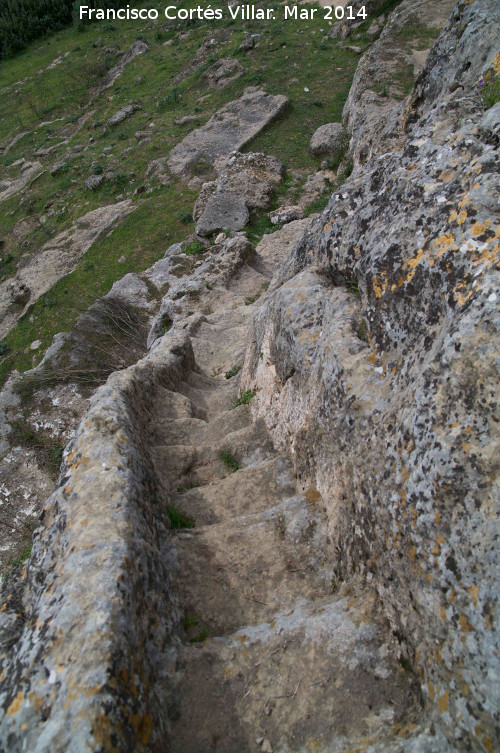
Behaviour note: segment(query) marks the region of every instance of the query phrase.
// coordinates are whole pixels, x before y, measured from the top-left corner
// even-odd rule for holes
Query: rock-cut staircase
[[[234,405],[240,395],[237,375],[226,379],[226,372],[242,363],[250,320],[260,301],[247,305],[249,298],[262,289],[273,267],[257,256],[255,266],[244,266],[219,299],[219,308],[202,320],[191,339],[197,366],[175,392],[163,390],[153,411],[152,438],[155,467],[178,527],[171,531],[177,564],[174,582],[184,615],[184,631],[179,644],[167,658],[167,673],[173,700],[165,712],[171,724],[171,735],[164,748],[175,753],[243,753],[247,751],[344,751],[384,738],[407,723],[416,705],[410,677],[397,658],[393,637],[372,617],[369,596],[334,583],[324,503],[313,486],[299,494],[290,458],[275,450],[262,420],[252,420],[251,404]]]

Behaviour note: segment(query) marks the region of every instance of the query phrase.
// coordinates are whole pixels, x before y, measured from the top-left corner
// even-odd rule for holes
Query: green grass
[[[241,394],[239,398],[235,401],[234,406],[235,407],[242,405],[248,405],[253,397],[256,395],[256,390],[248,389]]]
[[[207,250],[201,242],[197,241],[193,241],[183,248],[183,253],[190,255],[200,255],[205,254]]]
[[[261,295],[261,293],[258,293],[254,295],[246,298],[245,299],[245,305],[251,305],[259,299]]]
[[[237,365],[235,365],[229,370],[225,373],[225,379],[229,379],[235,376],[240,372],[241,366]]]
[[[184,618],[184,628],[191,643],[197,643],[202,642],[208,638],[210,634],[209,630],[205,627],[201,626],[201,616],[187,612]]]
[[[23,550],[20,555],[13,559],[10,564],[10,568],[13,569],[20,566],[30,557],[32,549],[32,543],[29,543]]]
[[[21,256],[39,252],[44,243],[69,227],[86,212],[121,199],[131,198],[137,209],[112,231],[96,241],[75,269],[41,298],[2,341],[8,349],[0,354],[0,382],[14,369],[24,371],[37,363],[56,332],[70,330],[77,316],[127,272],[139,272],[162,257],[166,247],[185,238],[197,193],[175,178],[169,186],[162,186],[145,175],[150,162],[166,155],[195,125],[176,126],[173,122],[184,116],[196,114],[202,124],[223,105],[241,95],[246,86],[257,83],[271,93],[288,95],[290,109],[245,148],[280,157],[289,170],[317,170],[319,162],[309,155],[307,146],[314,130],[324,122],[339,121],[359,56],[324,38],[322,14],[307,23],[255,22],[227,24],[227,10],[223,21],[211,23],[119,22],[92,25],[80,31],[72,27],[39,40],[14,58],[4,61],[0,70],[0,145],[10,143],[16,134],[26,133],[8,152],[0,156],[0,178],[16,176],[18,168],[11,165],[20,157],[35,160],[34,150],[55,147],[49,156],[42,157],[44,168],[63,160],[66,166],[53,177],[48,170],[26,190],[1,203],[2,238],[8,238],[7,246],[1,249],[0,276],[13,277]],[[107,45],[126,51],[140,35],[146,38],[151,49],[128,65],[112,87],[99,93],[95,84],[118,58],[106,49]],[[224,89],[207,90],[203,69],[225,55],[238,58],[246,73]],[[204,39],[225,30],[211,59],[194,71],[191,64]],[[141,107],[115,129],[103,127],[110,116],[130,101]],[[114,174],[97,192],[87,191],[82,183],[97,169]],[[254,242],[265,232],[278,229],[263,216],[252,218],[248,234]],[[259,33],[259,48],[247,54],[238,49],[246,34]],[[17,240],[8,233],[26,217],[34,218],[24,239]],[[140,146],[134,135],[139,129],[154,132],[152,143]],[[212,168],[202,161],[195,168],[194,173],[210,176]],[[29,346],[35,338],[43,342],[35,355]],[[152,187],[152,193],[133,194],[141,186]],[[179,264],[178,275],[190,273],[191,267]],[[70,157],[68,149],[78,144],[84,148]],[[143,5],[159,8],[162,19],[163,4],[157,1]],[[45,69],[60,55],[63,61],[50,70]],[[102,48],[93,48],[96,37],[102,37]],[[182,71],[189,72],[182,80],[172,80]],[[176,42],[167,48],[162,45],[167,38]],[[81,113],[89,116],[85,123],[78,123]],[[286,180],[277,193],[290,187]],[[195,5],[194,0],[181,3],[186,7]],[[68,146],[62,142],[73,134]],[[44,214],[46,222],[37,221]]]
[[[481,82],[478,86],[479,92],[485,109],[489,109],[500,100],[500,79],[494,79]]]
[[[304,211],[304,216],[307,217],[313,214],[321,212],[326,207],[331,196],[333,190],[333,186],[328,189],[319,197],[313,201],[308,205]]]
[[[241,469],[241,466],[237,462],[233,455],[227,451],[220,451],[220,458],[225,465],[233,472],[235,472]]]
[[[172,529],[185,529],[194,528],[195,524],[193,519],[183,513],[172,505],[168,504],[167,503],[166,508],[167,515],[170,521]]]

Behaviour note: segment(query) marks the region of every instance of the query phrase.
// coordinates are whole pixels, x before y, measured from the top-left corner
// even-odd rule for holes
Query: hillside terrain
[[[0,563],[4,580],[0,621],[0,751],[132,751],[393,752],[494,751],[500,743],[498,568],[498,150],[500,135],[500,9],[494,0],[384,0],[356,2],[353,20],[326,21],[319,5],[308,20],[137,22],[78,24],[34,41],[26,50],[2,62],[0,113]]]

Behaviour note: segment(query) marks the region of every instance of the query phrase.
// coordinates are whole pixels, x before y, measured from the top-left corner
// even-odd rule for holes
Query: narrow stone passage
[[[249,404],[234,405],[239,396],[238,375],[226,379],[226,372],[242,364],[249,323],[259,301],[248,303],[267,279],[259,270],[271,273],[273,265],[258,256],[255,268],[245,265],[220,300],[221,307],[203,319],[191,338],[197,366],[177,392],[162,391],[154,411],[152,438],[155,467],[169,505],[192,520],[195,526],[171,531],[177,559],[176,589],[184,614],[184,632],[180,646],[169,659],[168,676],[175,700],[165,712],[170,718],[173,733],[165,748],[176,753],[267,751],[344,751],[347,739],[382,738],[395,726],[407,722],[416,705],[410,677],[397,659],[393,638],[369,614],[366,595],[341,593],[334,581],[325,510],[319,493],[312,487],[303,494],[298,493],[290,459],[276,452],[261,420],[253,421]]]

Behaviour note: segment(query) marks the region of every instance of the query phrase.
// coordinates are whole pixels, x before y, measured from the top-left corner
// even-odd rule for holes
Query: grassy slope
[[[288,115],[259,136],[250,147],[280,157],[288,168],[313,172],[319,164],[308,155],[307,144],[314,130],[324,122],[339,121],[359,55],[340,49],[327,35],[328,23],[319,18],[310,22],[249,22],[197,24],[192,26],[162,23],[118,22],[94,25],[79,33],[74,27],[43,39],[13,59],[3,62],[0,71],[0,141],[4,146],[21,131],[30,131],[6,154],[0,156],[0,179],[18,173],[11,163],[21,157],[31,160],[36,149],[55,145],[76,128],[76,118],[91,111],[90,118],[68,146],[81,145],[87,148],[68,163],[67,171],[53,178],[47,171],[30,188],[0,204],[0,236],[8,239],[0,269],[0,276],[12,277],[21,253],[36,253],[47,239],[68,228],[76,218],[97,207],[131,196],[139,185],[150,185],[145,173],[150,160],[165,156],[195,125],[175,126],[173,120],[187,114],[198,114],[201,125],[225,103],[240,95],[247,85],[261,84],[268,92],[286,94],[292,102]],[[196,195],[176,180],[166,188],[153,183],[154,191],[133,197],[138,209],[110,234],[97,241],[75,270],[41,298],[6,338],[9,350],[0,357],[0,380],[13,368],[22,370],[32,367],[37,358],[28,347],[34,339],[41,339],[40,356],[56,332],[70,328],[75,317],[128,271],[140,271],[161,257],[167,246],[191,232],[194,226],[181,222],[180,215],[191,211]],[[109,45],[126,51],[138,38],[145,38],[151,50],[130,63],[112,87],[96,96],[94,88],[100,74],[119,59],[104,49]],[[207,89],[202,70],[224,55],[239,58],[246,73],[224,90]],[[224,38],[204,65],[185,79],[174,84],[173,77],[189,65],[204,39],[220,32]],[[117,179],[91,194],[82,184],[97,165],[117,173]],[[104,132],[102,125],[116,110],[132,101],[142,107],[122,125]],[[31,216],[33,228],[20,244],[7,235],[20,220]],[[46,168],[65,158],[67,147],[62,145],[41,160]],[[248,53],[237,50],[246,33],[258,34],[256,47]],[[139,147],[134,135],[137,130],[153,130],[155,135],[151,144]],[[56,57],[69,53],[60,64],[43,71]],[[100,49],[92,46],[98,36],[103,40]],[[22,85],[12,85],[28,77]],[[127,263],[117,262],[124,255]],[[140,75],[142,83],[133,82]]]

